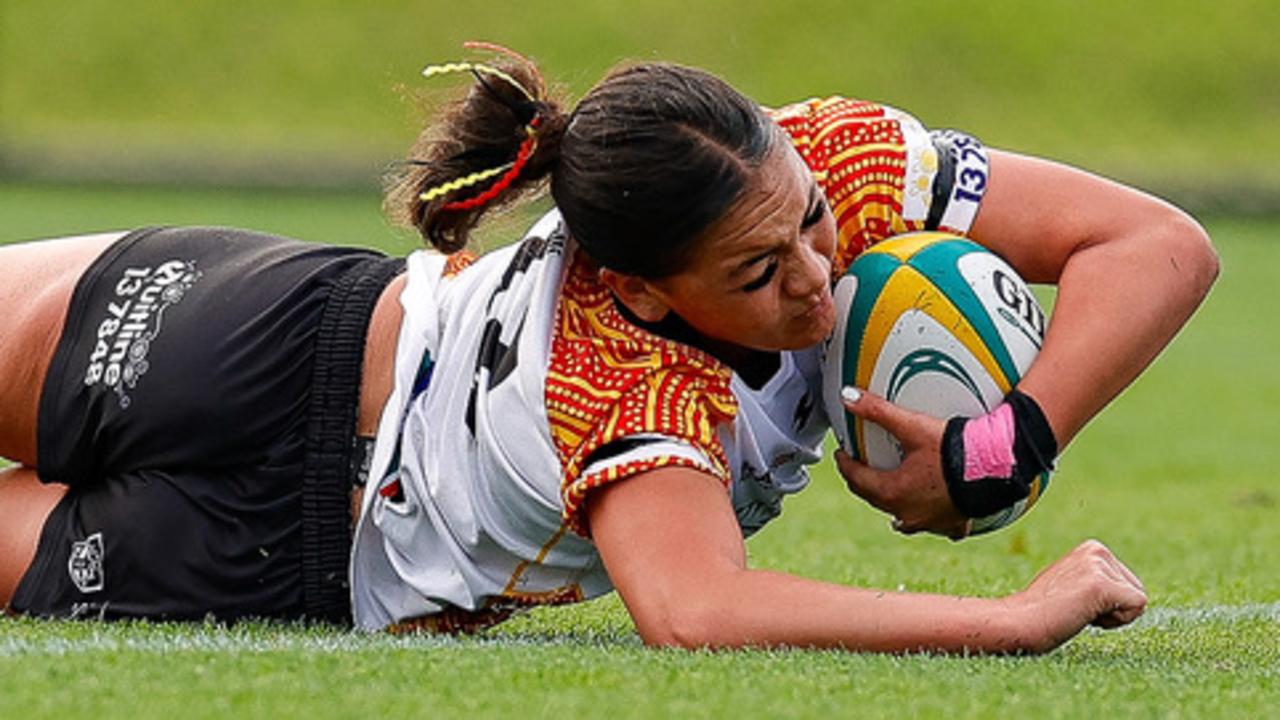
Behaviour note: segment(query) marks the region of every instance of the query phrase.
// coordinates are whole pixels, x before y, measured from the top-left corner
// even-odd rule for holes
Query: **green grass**
[[[78,176],[124,180],[245,177],[294,183],[376,183],[379,165],[408,148],[416,123],[396,88],[448,88],[448,81],[422,82],[417,73],[423,65],[457,57],[464,39],[491,39],[528,52],[577,96],[621,59],[667,59],[708,67],[763,103],[783,103],[814,95],[839,93],[889,102],[911,110],[932,126],[965,128],[991,144],[1072,161],[1125,179],[1179,193],[1181,200],[1204,203],[1206,191],[1238,206],[1253,196],[1280,194],[1280,135],[1272,131],[1280,115],[1280,51],[1272,37],[1280,12],[1274,0],[1108,2],[1104,0],[855,3],[815,0],[800,5],[773,3],[588,0],[464,5],[436,0],[392,0],[365,4],[287,0],[187,0],[177,12],[161,1],[8,0],[0,8],[0,169],[14,177]],[[307,171],[317,163],[332,175]]]
[[[6,717],[231,717],[563,717],[988,717],[1004,711],[1024,717],[1082,717],[1104,709],[1107,717],[1265,717],[1280,692],[1280,652],[1265,649],[1255,638],[1276,629],[1273,621],[1151,623],[1123,633],[1089,634],[1049,658],[963,658],[858,656],[831,652],[769,652],[695,653],[644,650],[626,633],[523,632],[476,640],[349,636],[327,631],[271,627],[73,626],[29,622],[13,623],[0,638],[0,665],[6,672],[0,706]]]
[[[1089,427],[1067,452],[1049,493],[1028,517],[1002,532],[959,543],[894,535],[883,516],[848,495],[828,463],[815,473],[813,486],[788,503],[783,516],[748,544],[752,563],[841,582],[888,588],[994,595],[1017,590],[1040,568],[1088,536],[1106,541],[1147,583],[1152,609],[1136,626],[1116,632],[1087,631],[1050,656],[1038,658],[875,657],[811,651],[712,653],[654,652],[641,648],[624,609],[613,596],[578,606],[533,612],[479,638],[398,638],[292,626],[110,625],[12,620],[0,621],[0,717],[60,717],[397,716],[826,717],[984,717],[1007,711],[1030,717],[1269,717],[1280,704],[1280,495],[1274,480],[1280,449],[1274,438],[1280,395],[1280,327],[1266,311],[1280,257],[1280,221],[1222,219],[1207,223],[1223,255],[1223,276],[1201,312],[1152,368]],[[210,222],[255,226],[314,239],[373,244],[401,252],[414,242],[384,226],[374,197],[366,195],[132,191],[0,185],[0,213],[9,239],[159,222]]]

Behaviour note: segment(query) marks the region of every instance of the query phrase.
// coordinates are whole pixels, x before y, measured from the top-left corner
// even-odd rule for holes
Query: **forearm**
[[[587,508],[591,529],[608,573],[648,645],[685,647],[811,647],[890,652],[926,651],[996,653],[1050,650],[1091,622],[1114,625],[1131,622],[1146,604],[1138,579],[1099,543],[1086,542],[1039,574],[1027,589],[1000,599],[966,598],[858,589],[771,571],[748,569],[741,534],[723,490],[712,476],[685,468],[661,468],[596,490]]]
[[[1058,294],[1043,349],[1018,387],[1038,401],[1053,429],[1061,450],[1086,423],[1141,373],[1191,315],[1215,279],[1219,264],[1205,231],[1184,212],[1148,194],[1061,164],[991,149],[991,179],[972,231],[974,238],[1008,260],[1028,282],[1057,284]]]
[[[1067,260],[1058,281],[1059,291],[1043,349],[1018,387],[1038,401],[1054,430],[1060,448],[1065,447],[1081,428],[1149,365],[1185,323],[1206,294],[1217,273],[1217,260],[1202,229],[1192,220],[1174,210],[1156,224],[1133,227],[1127,234],[1078,249]]]
[[[751,647],[812,647],[884,652],[1004,653],[1045,649],[1042,636],[1029,614],[1019,611],[1009,599],[976,598],[880,591],[842,586],[765,570],[736,570],[703,585],[709,590],[681,604],[673,617],[666,617],[651,628],[639,628],[647,643],[658,645],[724,648]]]

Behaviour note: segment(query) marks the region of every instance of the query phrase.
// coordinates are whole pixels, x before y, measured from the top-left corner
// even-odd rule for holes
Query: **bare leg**
[[[36,427],[41,389],[63,327],[72,292],[82,274],[110,243],[119,238],[123,232],[65,238],[0,246],[0,456],[34,467],[36,463]],[[0,520],[0,534],[7,534],[7,526]],[[6,503],[0,497],[0,509]],[[6,540],[0,537],[0,548]]]
[[[7,608],[19,583],[34,558],[42,529],[49,514],[67,490],[65,485],[40,483],[33,469],[16,467],[0,471],[0,609]]]

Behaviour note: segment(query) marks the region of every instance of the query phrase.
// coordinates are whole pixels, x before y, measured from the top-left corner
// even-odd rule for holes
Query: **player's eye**
[[[825,214],[826,206],[825,198],[818,192],[813,204],[806,214],[802,222],[801,229],[807,229],[819,223]]]
[[[744,285],[741,290],[745,292],[752,292],[760,289],[766,286],[771,280],[775,274],[778,268],[778,262],[776,258],[771,258],[761,275]]]

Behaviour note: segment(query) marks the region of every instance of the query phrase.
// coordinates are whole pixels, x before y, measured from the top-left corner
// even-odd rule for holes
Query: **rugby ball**
[[[900,406],[941,418],[978,416],[992,411],[1025,373],[1041,348],[1046,328],[1046,316],[1023,279],[1001,258],[970,240],[945,233],[921,232],[894,237],[872,246],[855,260],[833,288],[838,321],[826,349],[823,368],[824,402],[838,443],[850,455],[882,470],[898,467],[903,454],[895,438],[879,426],[846,413],[840,400],[840,388],[849,385],[872,392]],[[1033,504],[1049,483],[1048,471],[1034,481],[1030,495],[1013,507],[972,522],[971,533],[986,532],[1013,522]]]

